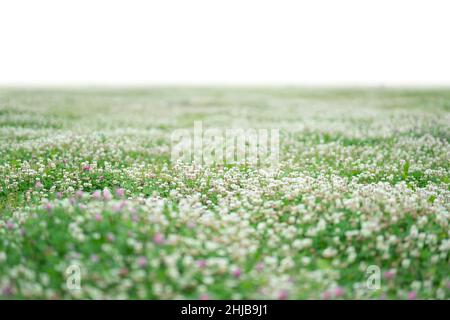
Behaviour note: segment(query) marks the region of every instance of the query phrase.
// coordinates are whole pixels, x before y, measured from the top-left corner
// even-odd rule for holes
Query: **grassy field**
[[[47,299],[69,299],[73,298],[166,299],[446,299],[450,299],[450,214],[450,90],[249,88],[174,88],[144,89],[0,89],[0,299],[42,298]],[[277,128],[280,133],[279,167],[272,172],[245,163],[206,166],[171,162],[171,133],[180,128],[191,130],[198,119],[208,128]],[[380,288],[369,287],[369,266],[379,267]]]

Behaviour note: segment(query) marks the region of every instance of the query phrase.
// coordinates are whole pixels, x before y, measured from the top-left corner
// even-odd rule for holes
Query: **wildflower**
[[[109,189],[105,188],[103,191],[103,199],[106,201],[110,201],[112,198],[111,191],[110,193]]]
[[[154,243],[156,244],[160,244],[164,243],[165,240],[163,234],[159,233],[156,233],[153,238]]]
[[[6,224],[7,229],[11,230],[15,228],[15,225],[13,221],[12,220],[8,220]]]
[[[344,289],[340,287],[338,287],[334,289],[334,296],[338,298],[343,296],[344,294]]]
[[[411,261],[410,259],[403,259],[402,262],[402,267],[406,269],[409,268]]]
[[[395,276],[395,271],[393,270],[389,270],[385,272],[384,273],[384,278],[387,278],[385,279],[390,280],[394,278]]]
[[[281,300],[286,300],[288,297],[288,291],[286,290],[281,290],[278,294],[278,299]]]
[[[240,268],[236,268],[232,271],[232,275],[236,278],[240,278],[242,274],[241,270]]]
[[[121,210],[125,207],[126,203],[127,202],[123,201],[122,202],[118,204],[114,204],[112,208],[112,209],[114,212],[118,212],[123,211]]]
[[[96,200],[100,200],[101,198],[101,192],[98,190],[97,190],[93,192],[92,197],[92,198]]]
[[[325,258],[329,258],[333,257],[337,254],[337,250],[333,248],[329,247],[327,248],[323,251],[323,255]]]
[[[2,289],[2,294],[5,296],[9,296],[13,295],[14,291],[12,287],[11,286],[7,286]]]
[[[305,266],[309,265],[311,262],[311,258],[309,257],[305,257],[307,256],[301,258],[301,263]]]
[[[197,266],[202,269],[203,268],[205,268],[207,264],[206,261],[207,260],[202,259],[197,261]]]
[[[117,188],[116,191],[116,196],[120,198],[124,196],[125,194],[125,189],[121,188]]]
[[[89,165],[85,165],[82,167],[83,171],[87,171],[87,172],[91,170],[91,166]]]
[[[147,258],[145,256],[141,256],[137,259],[137,263],[140,268],[143,268],[147,266],[148,262]]]
[[[208,295],[206,294],[202,294],[199,296],[199,300],[209,300],[210,299]]]
[[[42,189],[43,188],[43,184],[39,181],[36,181],[35,186],[36,189]]]
[[[51,203],[47,202],[48,203],[45,203],[43,207],[45,211],[46,210],[47,212],[51,212],[52,211],[52,207]]]
[[[77,190],[76,194],[75,194],[77,198],[81,198],[80,199],[83,197],[84,193],[82,190]]]
[[[114,242],[115,238],[114,234],[110,233],[108,233],[107,236],[108,237],[106,237],[109,242]]]
[[[417,296],[416,292],[414,291],[410,291],[407,296],[408,300],[415,300]]]
[[[256,271],[261,272],[263,271],[264,267],[264,263],[262,262],[258,262],[255,267]]]

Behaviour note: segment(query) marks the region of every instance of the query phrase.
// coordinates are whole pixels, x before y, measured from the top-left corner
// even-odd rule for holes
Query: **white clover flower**
[[[337,250],[333,248],[329,247],[325,249],[322,254],[323,256],[323,257],[327,258],[331,258],[335,256],[336,256],[337,252]]]
[[[411,264],[411,260],[409,259],[403,259],[402,262],[402,267],[406,269],[409,268],[410,264]]]

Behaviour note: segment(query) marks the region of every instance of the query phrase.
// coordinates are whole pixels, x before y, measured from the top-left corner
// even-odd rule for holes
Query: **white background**
[[[450,85],[450,0],[312,0],[308,1],[268,0],[117,0],[0,0],[0,85],[62,85],[209,84],[267,84],[378,85]]]

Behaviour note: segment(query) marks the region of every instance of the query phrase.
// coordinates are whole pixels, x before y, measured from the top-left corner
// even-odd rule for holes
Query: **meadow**
[[[0,88],[0,299],[433,299],[450,299],[450,164],[450,89],[371,89],[249,88],[153,87],[112,89]],[[205,126],[215,128],[277,128],[280,136],[279,164],[270,170],[246,163],[206,165],[171,161],[171,133],[180,128],[192,130],[194,121],[202,121]]]

